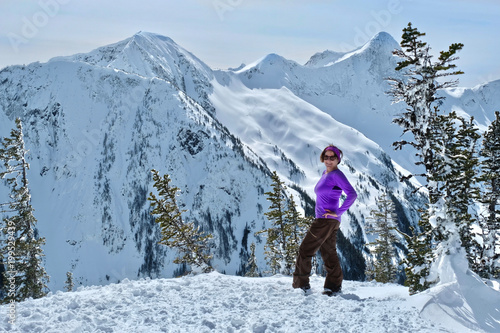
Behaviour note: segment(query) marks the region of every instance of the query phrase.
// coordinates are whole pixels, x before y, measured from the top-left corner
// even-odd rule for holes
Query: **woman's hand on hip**
[[[338,217],[338,215],[330,210],[326,209],[324,210],[327,212],[322,215],[324,218]],[[330,216],[332,217],[329,217]]]

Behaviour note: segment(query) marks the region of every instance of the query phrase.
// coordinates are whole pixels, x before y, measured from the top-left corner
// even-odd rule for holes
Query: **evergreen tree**
[[[67,277],[65,283],[65,288],[67,292],[73,291],[74,285],[73,278],[73,274],[71,272],[67,272],[66,275]]]
[[[180,215],[186,210],[180,210],[175,199],[179,188],[170,184],[171,182],[169,175],[160,176],[158,170],[152,170],[153,175],[154,185],[158,193],[159,197],[151,193],[147,200],[151,200],[152,211],[152,215],[156,216],[155,221],[159,224],[162,237],[159,243],[178,250],[180,254],[173,262],[179,264],[183,263],[200,268],[202,272],[209,272],[213,270],[210,261],[213,258],[209,251],[210,247],[209,241],[214,237],[210,234],[205,234],[198,229],[193,223],[185,223]]]
[[[473,237],[474,234],[473,225],[477,224],[477,219],[476,214],[471,208],[479,198],[479,188],[477,184],[477,180],[479,172],[479,161],[477,147],[477,142],[481,136],[478,133],[478,129],[473,123],[474,119],[472,116],[468,121],[453,112],[448,115],[455,123],[456,128],[451,145],[445,155],[448,156],[447,161],[447,176],[445,180],[446,195],[445,199],[446,203],[447,215],[454,221],[458,231],[462,247],[464,246],[469,263],[473,263],[473,257],[474,249],[478,246]]]
[[[484,134],[482,144],[482,149],[480,154],[483,158],[481,162],[481,167],[482,171],[481,180],[485,184],[484,189],[481,194],[481,201],[486,207],[486,216],[480,222],[482,229],[482,235],[483,244],[476,254],[476,259],[473,265],[481,276],[487,278],[500,278],[500,254],[494,250],[500,248],[500,112],[496,110],[495,114],[496,118],[490,125],[488,129]]]
[[[45,239],[38,236],[35,226],[37,221],[33,214],[34,210],[31,205],[31,195],[28,187],[27,172],[29,165],[26,160],[27,149],[25,148],[21,121],[18,117],[16,121],[16,129],[11,131],[11,136],[3,140],[0,150],[0,159],[3,163],[4,171],[0,172],[0,178],[5,179],[11,190],[9,202],[2,206],[7,207],[3,211],[6,215],[3,220],[2,232],[4,237],[0,250],[0,254],[6,266],[4,273],[4,289],[8,286],[9,290],[3,292],[7,296],[2,300],[7,303],[11,300],[20,301],[30,298],[40,298],[46,295],[47,285],[49,278],[42,264],[43,254],[42,247],[45,243]],[[16,290],[10,289],[13,284]]]
[[[373,242],[366,244],[374,248],[373,252],[375,256],[375,261],[372,267],[366,271],[366,275],[380,282],[384,283],[395,282],[397,271],[397,267],[393,261],[396,252],[394,244],[397,240],[395,233],[397,218],[394,204],[384,192],[376,201],[377,210],[371,210],[370,216],[367,220],[366,229],[367,233],[373,233],[378,234],[377,239]]]
[[[287,205],[287,198],[285,194],[286,187],[279,177],[275,170],[271,176],[273,190],[265,193],[271,203],[268,212],[264,213],[272,225],[270,228],[256,232],[256,235],[267,233],[265,252],[266,258],[272,274],[280,273],[286,275],[290,275],[294,266],[295,260],[298,252],[299,242],[303,236],[309,223],[309,219],[301,216],[297,211],[295,202],[292,196]]]
[[[393,143],[396,150],[401,149],[406,145],[410,145],[416,149],[416,155],[419,160],[415,164],[424,166],[426,172],[418,175],[430,179],[434,174],[434,159],[435,153],[432,148],[433,137],[432,132],[433,128],[432,124],[435,116],[440,110],[432,104],[444,97],[437,97],[437,90],[455,86],[458,81],[439,82],[436,80],[446,76],[463,74],[462,70],[449,72],[457,66],[451,63],[458,58],[453,56],[464,46],[460,43],[452,44],[447,52],[441,50],[438,62],[432,63],[431,59],[430,48],[428,44],[418,39],[426,33],[421,33],[409,23],[403,30],[402,40],[401,44],[402,48],[396,50],[392,53],[402,59],[396,68],[397,71],[403,71],[403,79],[388,77],[387,81],[391,84],[391,90],[387,93],[392,96],[394,103],[403,102],[409,107],[401,115],[392,121],[403,128],[403,134],[409,132],[415,137],[413,141],[401,140]],[[428,182],[427,187],[429,191],[431,205],[441,197],[439,191]],[[410,175],[404,178],[409,178],[414,175]]]
[[[293,266],[298,255],[299,247],[304,236],[312,222],[313,218],[311,217],[302,216],[297,210],[293,195],[291,195],[285,213],[285,219],[287,222],[287,238],[288,242],[287,247],[287,253],[286,257],[288,262]]]
[[[418,224],[421,232],[417,232],[414,228],[410,226],[411,236],[406,234],[399,230],[396,230],[405,237],[408,245],[408,253],[403,262],[405,269],[406,276],[405,285],[409,287],[409,292],[411,295],[428,289],[434,281],[428,279],[432,261],[433,263],[434,258],[432,242],[432,236],[433,230],[429,221],[428,210],[423,210]]]
[[[403,128],[403,134],[408,133],[413,135],[413,141],[401,140],[394,143],[395,149],[400,149],[404,146],[409,145],[415,148],[418,160],[416,164],[424,167],[425,171],[421,175],[427,182],[425,186],[429,195],[429,204],[425,213],[420,222],[423,227],[432,229],[416,231],[423,233],[422,237],[415,235],[412,240],[416,243],[410,246],[425,247],[424,256],[416,255],[415,260],[432,260],[424,263],[416,262],[409,265],[410,269],[414,269],[411,275],[412,281],[417,284],[409,288],[415,290],[428,286],[435,281],[428,281],[429,268],[435,258],[448,252],[448,246],[458,246],[451,235],[460,232],[453,228],[449,228],[450,222],[458,226],[457,215],[448,216],[451,211],[456,207],[446,195],[454,191],[451,187],[458,175],[451,175],[448,168],[454,164],[452,153],[461,149],[453,147],[456,130],[453,123],[453,116],[441,116],[438,106],[441,98],[437,96],[437,90],[455,86],[458,81],[444,81],[443,77],[462,74],[452,62],[459,58],[454,55],[463,48],[463,44],[459,43],[452,44],[447,51],[441,51],[437,62],[431,62],[430,47],[419,39],[426,34],[420,32],[409,23],[403,31],[401,49],[393,52],[396,56],[402,58],[395,70],[402,71],[403,78],[388,78],[391,88],[389,94],[393,96],[393,102],[405,102],[407,106],[406,111],[393,120]],[[430,250],[434,253],[429,257]],[[468,203],[470,198],[465,199]]]
[[[270,228],[256,232],[256,235],[266,233],[267,235],[264,253],[272,274],[281,273],[287,275],[291,274],[292,265],[287,259],[287,226],[285,216],[285,208],[286,200],[285,191],[286,187],[279,177],[275,170],[271,176],[272,181],[272,191],[265,193],[271,204],[268,212],[264,213],[272,225]]]
[[[251,251],[247,266],[248,268],[245,274],[246,277],[257,277],[260,275],[258,270],[257,261],[255,253],[255,249],[256,249],[255,243],[253,243],[249,246]]]
[[[461,242],[469,254],[473,245],[472,234],[472,225],[475,221],[475,217],[469,209],[479,197],[479,189],[476,183],[479,163],[477,151],[477,141],[480,137],[478,129],[473,123],[473,117],[468,121],[457,115],[454,111],[449,114],[436,116],[433,125],[435,129],[433,148],[436,153],[435,166],[435,172],[431,179],[436,184],[444,199],[446,213],[450,220],[454,221],[460,236]],[[437,231],[440,236],[439,240],[446,239],[450,230],[441,229]],[[438,227],[444,228],[440,224]]]

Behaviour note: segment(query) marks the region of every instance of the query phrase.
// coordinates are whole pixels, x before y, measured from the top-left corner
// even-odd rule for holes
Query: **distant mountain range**
[[[415,167],[410,152],[392,151],[391,143],[397,140],[402,131],[390,121],[405,106],[392,104],[385,92],[388,88],[384,77],[398,75],[394,71],[396,60],[390,51],[399,46],[390,35],[381,32],[361,48],[345,54],[327,51],[313,55],[305,66],[271,53],[254,63],[230,70],[214,70],[169,38],[151,33],[141,32],[125,40],[84,54],[55,58],[46,63],[6,67],[0,71],[0,137],[8,136],[16,117],[22,118],[31,167],[28,177],[40,235],[46,238],[46,266],[52,290],[62,289],[68,271],[72,271],[76,284],[103,284],[142,277],[169,277],[182,272],[184,267],[172,263],[176,252],[157,243],[161,236],[152,216],[147,196],[153,190],[150,170],[154,168],[171,176],[173,184],[182,189],[178,200],[187,211],[183,219],[197,222],[202,229],[214,234],[214,264],[218,271],[229,274],[244,274],[251,242],[256,242],[259,268],[266,270],[263,249],[265,240],[253,233],[270,225],[264,215],[270,205],[264,193],[270,190],[270,173],[276,170],[304,211],[311,215],[314,205],[313,189],[323,169],[318,156],[326,145],[333,142],[345,152],[341,167],[358,192],[358,199],[342,220],[339,248],[346,279],[359,279],[363,277],[364,260],[370,256],[364,244],[375,236],[365,235],[364,223],[380,194],[386,191],[396,204],[400,228],[406,231],[419,220],[417,211],[425,202],[425,194],[415,190],[419,184],[399,181],[400,176]],[[447,97],[442,107],[472,115],[484,130],[500,105],[498,80],[470,89],[460,88],[443,92]],[[5,186],[0,194],[8,193]]]

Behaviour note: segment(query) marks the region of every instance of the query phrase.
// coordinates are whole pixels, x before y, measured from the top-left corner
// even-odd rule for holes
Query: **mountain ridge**
[[[364,57],[366,50],[326,68],[308,68],[274,54],[265,58],[266,69],[253,70],[252,66],[235,71],[213,70],[169,39],[148,33],[139,33],[126,40],[99,48],[87,54],[54,58],[46,63],[7,67],[0,71],[0,131],[6,136],[15,117],[21,117],[25,125],[27,146],[31,151],[29,176],[40,234],[46,238],[47,269],[54,289],[62,289],[67,270],[72,272],[78,285],[102,284],[138,277],[167,277],[182,273],[185,267],[172,264],[175,252],[157,244],[159,233],[150,214],[146,196],[152,189],[151,168],[170,174],[174,184],[180,188],[180,205],[189,210],[183,217],[215,235],[215,265],[218,270],[230,274],[244,274],[250,243],[256,242],[260,268],[265,266],[263,250],[264,240],[252,233],[268,226],[264,214],[269,204],[264,194],[269,187],[271,170],[277,170],[304,211],[310,211],[314,184],[322,169],[318,156],[324,146],[333,142],[339,143],[346,154],[341,167],[358,192],[358,200],[344,218],[339,241],[341,261],[347,278],[362,278],[364,261],[371,257],[364,247],[369,237],[364,231],[364,220],[374,206],[376,197],[387,189],[398,204],[401,230],[406,230],[418,220],[418,210],[426,200],[424,194],[415,191],[417,185],[398,181],[404,170],[384,147],[362,132],[339,119],[336,109],[349,105],[363,89],[374,95],[381,94],[379,87],[384,68],[391,68],[383,61],[393,56],[370,54]],[[381,113],[392,114],[385,107],[386,99],[379,95],[375,120]],[[342,83],[354,84],[368,82],[352,94]],[[336,102],[335,109],[322,107]],[[367,91],[368,83],[378,86]],[[356,119],[367,117],[362,112]],[[327,97],[316,99],[317,93]],[[404,247],[397,250],[402,257]]]

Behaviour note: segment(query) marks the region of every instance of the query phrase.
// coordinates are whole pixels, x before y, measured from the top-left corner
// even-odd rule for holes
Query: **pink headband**
[[[329,146],[325,148],[325,152],[327,150],[333,151],[337,157],[338,159],[338,163],[342,162],[341,161],[341,155],[339,149],[333,146]]]

